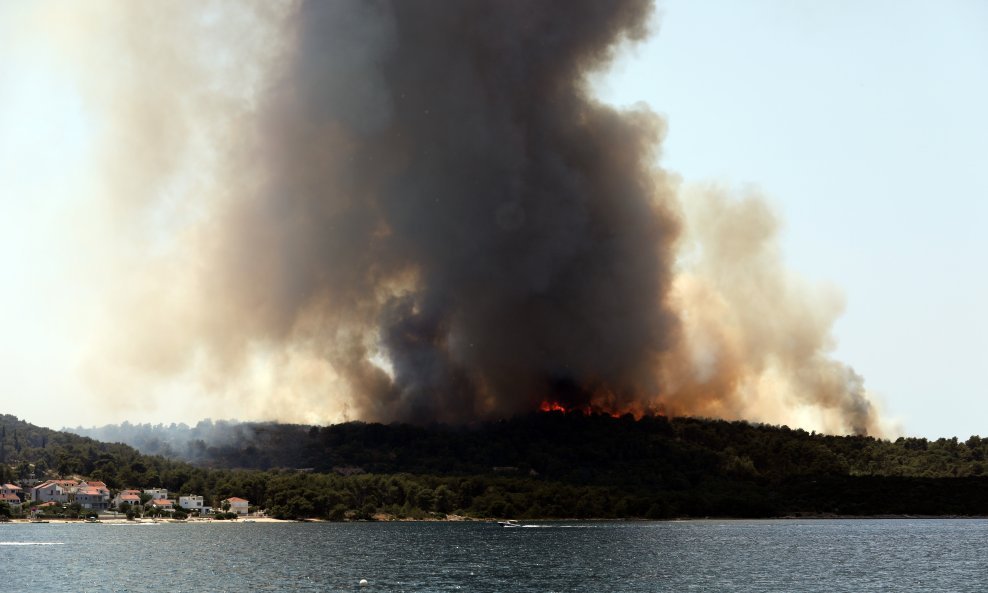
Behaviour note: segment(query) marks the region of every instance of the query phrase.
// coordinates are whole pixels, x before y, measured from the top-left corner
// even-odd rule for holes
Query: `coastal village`
[[[28,480],[0,485],[0,521],[7,519],[23,519],[37,522],[53,519],[98,521],[111,519],[118,520],[166,519],[174,521],[201,520],[230,520],[265,517],[263,512],[251,506],[248,500],[236,496],[209,502],[203,496],[192,494],[173,497],[165,488],[125,489],[113,492],[102,481],[79,479],[49,479],[44,481]]]

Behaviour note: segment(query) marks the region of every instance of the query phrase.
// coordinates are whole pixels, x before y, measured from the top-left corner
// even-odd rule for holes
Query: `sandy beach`
[[[165,519],[155,519],[145,518],[130,520],[122,517],[101,519],[97,521],[88,521],[81,519],[48,519],[40,521],[36,521],[25,519],[11,519],[8,523],[73,524],[167,524],[173,523],[182,524],[232,524],[249,522],[258,523],[290,523],[294,521],[276,519],[268,517],[250,517],[242,519],[226,520],[217,520],[205,518],[200,518],[183,520]]]

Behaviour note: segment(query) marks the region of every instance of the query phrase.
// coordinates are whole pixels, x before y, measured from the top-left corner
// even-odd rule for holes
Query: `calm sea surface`
[[[781,520],[602,523],[539,523],[537,527],[508,529],[484,523],[230,524],[85,525],[0,524],[0,590],[7,592],[38,591],[116,592],[129,591],[236,591],[541,592],[775,591],[784,592],[885,591],[988,592],[988,520]],[[368,587],[357,587],[362,577],[369,581]]]

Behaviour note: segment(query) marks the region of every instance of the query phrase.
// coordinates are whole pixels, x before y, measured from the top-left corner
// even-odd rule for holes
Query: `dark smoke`
[[[229,281],[242,308],[264,302],[264,323],[286,333],[313,306],[327,316],[328,331],[319,335],[336,368],[350,381],[358,417],[379,419],[452,420],[533,410],[547,396],[577,406],[604,392],[619,406],[658,392],[656,364],[675,321],[662,302],[669,284],[676,222],[662,207],[664,189],[652,167],[661,123],[647,112],[621,114],[591,98],[586,75],[607,65],[619,40],[643,38],[651,4],[643,1],[591,2],[307,2],[299,10],[294,44],[263,117],[263,168],[271,173],[226,240],[245,265],[221,268],[240,272]],[[393,369],[393,380],[369,361],[366,337],[374,333]]]

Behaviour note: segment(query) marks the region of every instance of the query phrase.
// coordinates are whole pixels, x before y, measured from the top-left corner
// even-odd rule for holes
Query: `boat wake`
[[[599,526],[591,525],[549,525],[529,524],[521,525],[521,527],[528,528],[553,529],[591,529],[596,528]]]
[[[508,520],[510,521],[498,522],[500,526],[508,528],[519,528],[542,529],[591,529],[599,527],[594,525],[571,525],[565,524],[561,525],[549,524],[520,524],[514,521]]]
[[[45,546],[64,545],[64,542],[0,542],[0,546]]]

